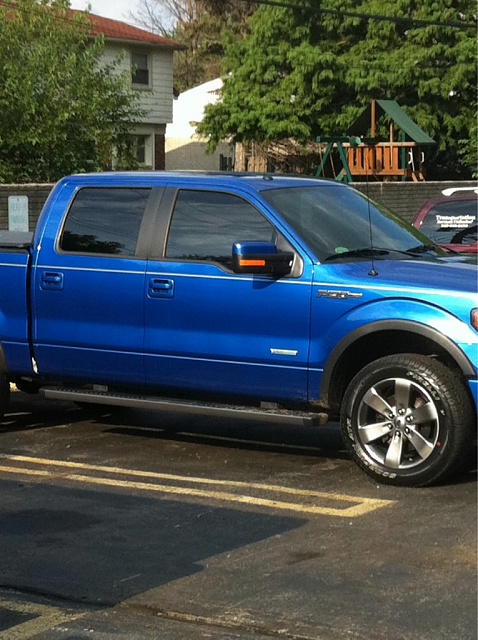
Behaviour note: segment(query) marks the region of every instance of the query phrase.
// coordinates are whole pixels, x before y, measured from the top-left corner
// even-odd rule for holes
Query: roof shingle
[[[185,48],[181,44],[171,39],[146,31],[123,22],[98,16],[92,13],[70,10],[67,12],[72,14],[79,13],[83,13],[89,21],[91,25],[90,35],[94,36],[103,35],[106,39],[110,39],[127,42],[134,42],[147,45],[161,46],[167,48],[180,49]]]

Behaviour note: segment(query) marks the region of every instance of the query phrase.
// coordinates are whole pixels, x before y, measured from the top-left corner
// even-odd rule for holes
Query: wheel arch
[[[467,357],[452,340],[431,327],[406,320],[399,321],[395,320],[391,321],[384,320],[370,323],[353,331],[341,340],[333,350],[324,368],[319,395],[321,404],[330,407],[333,413],[338,412],[345,389],[357,372],[369,363],[381,357],[402,353],[413,353],[434,357],[449,367],[457,371],[464,377],[474,377],[476,373]]]

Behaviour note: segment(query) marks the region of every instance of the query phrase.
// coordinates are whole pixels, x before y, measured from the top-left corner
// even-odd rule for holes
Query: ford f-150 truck
[[[463,257],[446,255],[410,225],[344,184],[311,178],[247,174],[139,172],[67,176],[54,186],[31,238],[8,232],[0,232],[0,415],[6,410],[11,382],[20,389],[76,402],[208,413],[281,422],[317,425],[340,419],[344,443],[355,463],[376,480],[397,485],[420,486],[443,480],[465,468],[471,460],[476,429],[478,323],[477,267]]]

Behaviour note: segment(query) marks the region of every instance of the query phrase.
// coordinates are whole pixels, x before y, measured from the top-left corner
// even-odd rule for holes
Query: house
[[[170,39],[146,31],[123,22],[105,18],[89,13],[85,13],[91,24],[91,36],[103,35],[105,39],[104,57],[106,62],[112,61],[121,53],[126,53],[121,63],[120,70],[131,73],[132,88],[142,93],[141,106],[146,112],[141,122],[133,125],[131,132],[135,143],[137,160],[145,168],[156,170],[165,169],[165,133],[167,123],[172,121],[173,115],[173,52],[184,48],[184,46]],[[72,14],[77,12],[70,10]]]
[[[166,150],[166,170],[173,170],[232,170],[234,166],[234,150],[232,145],[221,142],[212,154],[206,154],[206,141],[196,133],[196,126],[203,118],[205,106],[209,104],[214,104],[218,101],[222,87],[222,80],[218,78],[199,85],[184,92],[175,99],[173,105],[173,116],[172,123],[167,125],[165,146]]]

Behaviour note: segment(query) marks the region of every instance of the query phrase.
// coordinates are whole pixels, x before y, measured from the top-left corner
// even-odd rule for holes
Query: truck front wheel
[[[404,354],[380,358],[363,368],[351,381],[344,396],[341,414],[341,426],[344,443],[355,462],[369,475],[379,482],[403,486],[425,486],[448,478],[462,468],[471,457],[474,417],[472,402],[465,385],[459,376],[439,362],[431,358],[414,354]]]

